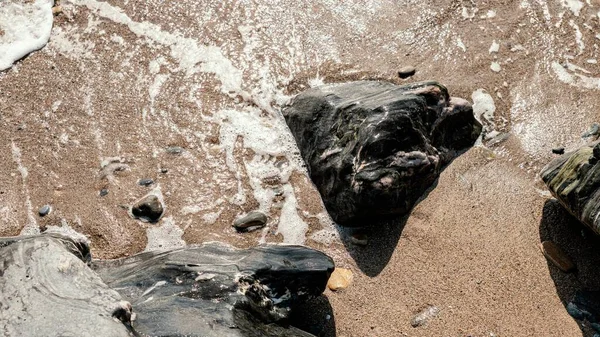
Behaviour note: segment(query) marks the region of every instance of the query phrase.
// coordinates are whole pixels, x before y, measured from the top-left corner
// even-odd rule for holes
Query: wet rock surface
[[[259,212],[251,212],[246,215],[234,221],[233,225],[238,231],[242,231],[254,227],[264,227],[268,220],[267,216],[263,213]]]
[[[164,211],[164,207],[161,200],[158,196],[153,194],[149,194],[141,199],[132,206],[131,212],[134,217],[139,219],[143,221],[152,222],[157,222],[161,217]]]
[[[327,85],[305,91],[294,99],[291,105],[283,109],[284,117],[296,140],[311,177],[322,196],[327,209],[337,223],[348,226],[364,226],[366,221],[374,217],[406,214],[437,178],[445,165],[474,143],[481,131],[481,124],[474,118],[471,105],[466,100],[450,97],[446,88],[435,82],[424,82],[401,86],[379,81],[360,81],[350,83]]]
[[[294,308],[321,295],[334,268],[333,262],[327,255],[306,247],[273,245],[241,250],[219,243],[169,251],[143,253],[119,260],[98,260],[91,263],[91,268],[86,264],[90,259],[88,243],[60,236],[44,235],[0,239],[0,265],[3,276],[0,280],[0,298],[3,305],[3,317],[8,323],[9,335],[46,336],[62,336],[66,335],[93,336],[173,336],[314,336],[288,323]]]
[[[583,146],[572,152],[567,153],[552,161],[541,171],[540,175],[550,191],[557,199],[569,212],[595,232],[600,234],[600,219],[597,215],[600,211],[600,167],[598,163],[600,158],[600,145],[597,141],[590,144]]]

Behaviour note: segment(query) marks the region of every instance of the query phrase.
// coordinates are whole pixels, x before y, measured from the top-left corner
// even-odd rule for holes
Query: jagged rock
[[[210,337],[287,336],[309,337],[314,336],[288,324],[288,318],[297,305],[322,293],[334,268],[331,258],[313,249],[297,246],[269,245],[243,250],[217,243],[163,252],[146,252],[124,259],[108,261],[92,261],[92,269],[85,264],[90,260],[88,243],[55,235],[43,235],[0,239],[0,297],[3,331],[11,336],[196,336]]]
[[[598,215],[600,211],[600,166],[599,162],[600,156],[600,146],[599,142],[595,142],[581,147],[575,151],[567,153],[555,159],[542,169],[540,175],[550,191],[557,199],[569,212],[595,232],[600,234],[600,218]]]
[[[592,328],[597,332],[600,332],[600,291],[583,291],[581,290],[576,293],[572,299],[567,305],[567,312],[574,318],[583,321],[587,321]]]
[[[131,213],[134,217],[144,221],[151,222],[157,222],[161,217],[163,213],[164,209],[162,202],[158,196],[153,194],[149,194],[141,199],[133,205],[131,209]]]
[[[368,81],[326,85],[305,91],[296,97],[290,106],[283,109],[283,114],[298,144],[312,179],[322,196],[327,209],[337,223],[348,226],[364,226],[363,220],[370,220],[374,217],[406,214],[438,177],[443,167],[464,150],[473,144],[481,132],[481,124],[474,118],[471,105],[466,100],[450,97],[445,87],[435,82],[425,82],[399,86],[386,82]]]

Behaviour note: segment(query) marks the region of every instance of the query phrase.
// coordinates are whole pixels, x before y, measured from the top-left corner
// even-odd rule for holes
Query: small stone
[[[561,248],[551,241],[543,241],[540,246],[542,252],[547,259],[564,272],[570,272],[574,270],[575,266],[572,261]]]
[[[167,153],[174,154],[174,155],[178,155],[182,153],[184,149],[178,146],[173,146],[171,147],[167,147],[166,149]]]
[[[412,327],[419,327],[427,324],[430,320],[438,315],[440,311],[440,309],[435,306],[431,305],[425,309],[415,316],[411,322]]]
[[[49,214],[51,210],[51,206],[49,205],[45,205],[41,207],[38,212],[40,217],[43,217]]]
[[[106,196],[109,192],[108,189],[105,188],[101,190],[99,194],[102,197]]]
[[[593,123],[588,130],[583,135],[582,133],[582,138],[586,138],[594,136],[598,136],[600,133],[600,124],[596,123]]]
[[[55,16],[60,14],[63,11],[62,6],[56,6],[52,8],[52,12]]]
[[[501,67],[499,63],[497,62],[492,62],[490,66],[490,69],[495,72],[499,72],[501,71]]]
[[[353,275],[351,270],[343,268],[335,268],[328,281],[327,285],[330,290],[334,291],[338,291],[346,288],[350,286],[353,280]]]
[[[160,199],[156,195],[150,194],[140,200],[132,207],[131,212],[134,217],[139,219],[143,221],[153,222],[157,222],[163,214],[164,208]]]
[[[234,221],[233,225],[236,229],[240,230],[244,230],[253,227],[264,227],[268,220],[267,216],[260,212],[250,212],[245,216]]]
[[[350,242],[356,245],[363,246],[367,246],[368,244],[368,237],[366,234],[360,233],[353,233],[350,238]]]
[[[149,179],[142,179],[138,181],[138,184],[141,186],[146,186],[146,187],[151,185],[155,183],[154,182],[153,180],[148,178]]]
[[[405,66],[398,71],[398,76],[403,79],[404,79],[408,78],[412,76],[416,73],[416,69],[414,67],[410,66]]]
[[[552,153],[561,155],[564,154],[565,150],[564,147],[560,147],[552,149]]]
[[[168,169],[167,168],[163,168],[159,171],[162,171],[160,172],[164,174],[168,173]]]

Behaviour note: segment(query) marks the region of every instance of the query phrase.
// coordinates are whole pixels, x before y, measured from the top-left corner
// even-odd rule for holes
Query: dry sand
[[[95,258],[117,258],[141,251],[218,240],[245,247],[267,242],[303,243],[326,251],[341,266],[354,270],[353,286],[339,293],[325,292],[333,313],[331,336],[584,336],[591,335],[566,313],[565,304],[577,289],[598,289],[598,241],[552,201],[536,174],[552,158],[551,149],[559,145],[570,149],[582,144],[581,134],[598,118],[600,71],[598,64],[599,1],[509,1],[315,0],[207,1],[61,0],[63,12],[56,16],[50,43],[0,75],[0,235],[5,236],[60,226],[73,228],[89,237]],[[447,85],[452,95],[470,99],[478,88],[489,92],[497,109],[486,127],[500,135],[468,151],[448,166],[433,189],[406,218],[393,224],[382,224],[371,234],[368,247],[354,246],[329,223],[317,192],[306,177],[277,111],[288,98],[313,84],[377,77],[399,83],[435,79]],[[146,224],[130,219],[125,208],[153,188],[160,188],[168,208],[161,223]],[[538,247],[541,240],[553,239],[573,258],[580,272],[566,275],[547,262]],[[235,218],[258,208],[270,214],[269,226],[263,231],[239,234],[230,227]],[[413,316],[428,305],[436,305],[441,313],[424,327],[412,328],[410,323]],[[408,80],[396,79],[396,71],[407,64],[417,67],[417,74]],[[37,209],[47,203],[54,209],[46,218],[37,217]],[[106,164],[112,160],[128,166],[126,170],[113,172]],[[157,184],[150,188],[136,185],[140,178],[153,178]],[[165,151],[170,145],[184,148],[180,155]],[[107,196],[98,195],[102,188],[110,190]]]

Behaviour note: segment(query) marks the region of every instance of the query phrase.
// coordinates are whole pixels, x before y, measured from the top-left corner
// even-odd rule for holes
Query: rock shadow
[[[439,179],[436,179],[434,183],[429,187],[417,201],[411,209],[408,214],[394,217],[366,220],[364,220],[365,226],[358,228],[337,226],[340,237],[345,247],[361,271],[367,276],[372,277],[379,275],[389,262],[396,248],[404,228],[412,212],[416,206],[428,196],[430,192],[434,190],[438,184]],[[352,241],[352,233],[364,233],[368,238],[368,243],[364,246],[357,244]]]
[[[600,238],[589,229],[568,213],[557,200],[553,199],[545,203],[539,229],[540,241],[550,240],[557,244],[572,260],[576,266],[576,271],[571,273],[564,273],[548,260],[548,266],[550,274],[555,284],[557,293],[566,310],[576,293],[582,291],[600,291]],[[588,322],[577,320],[583,337],[591,337],[596,334]],[[600,302],[590,298],[595,308],[600,308]]]

